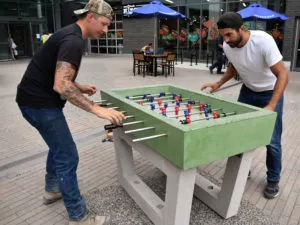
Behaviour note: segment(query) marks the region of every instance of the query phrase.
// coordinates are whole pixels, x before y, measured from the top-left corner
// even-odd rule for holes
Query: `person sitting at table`
[[[152,46],[152,43],[149,43],[149,44],[141,48],[141,51],[144,52],[145,55],[150,54],[151,54],[155,51],[154,50]]]

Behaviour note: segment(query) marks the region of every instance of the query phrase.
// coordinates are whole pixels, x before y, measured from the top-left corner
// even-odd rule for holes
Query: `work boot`
[[[77,221],[69,221],[69,225],[109,225],[111,222],[111,220],[109,216],[93,216],[85,215],[81,220]]]
[[[274,182],[268,181],[268,183],[265,188],[264,191],[264,197],[268,199],[272,199],[278,196],[279,194],[279,182]]]
[[[43,197],[43,203],[46,205],[53,203],[61,199],[62,197],[61,192],[52,193],[50,192],[45,192],[44,196]]]

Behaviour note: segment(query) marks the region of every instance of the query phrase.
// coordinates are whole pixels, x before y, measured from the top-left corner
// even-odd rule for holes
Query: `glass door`
[[[32,56],[31,42],[30,38],[31,40],[29,29],[29,24],[28,22],[26,23],[11,23],[9,24],[10,30],[11,35],[13,39],[17,46],[18,56],[19,57],[28,57]]]
[[[9,35],[8,30],[8,24],[6,23],[0,23],[0,60],[6,60],[11,58],[10,53],[8,39]]]

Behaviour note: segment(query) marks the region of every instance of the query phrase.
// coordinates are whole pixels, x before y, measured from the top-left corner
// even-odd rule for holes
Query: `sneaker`
[[[278,196],[279,194],[279,182],[268,182],[268,183],[264,190],[264,197],[268,199],[272,199]]]
[[[224,72],[220,71],[222,72],[217,72],[217,74],[224,74]]]
[[[69,225],[109,225],[111,222],[111,220],[109,216],[93,216],[85,215],[81,220],[77,221],[69,221]]]
[[[61,199],[62,197],[61,192],[52,193],[50,192],[45,192],[44,196],[43,197],[43,203],[46,205],[53,203]]]
[[[209,70],[211,74],[213,74],[213,70],[212,66],[209,66]]]

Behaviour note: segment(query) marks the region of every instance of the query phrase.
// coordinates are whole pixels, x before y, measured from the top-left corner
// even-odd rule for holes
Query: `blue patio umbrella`
[[[242,16],[243,19],[246,19],[254,17],[255,18],[263,20],[268,20],[275,19],[286,20],[289,18],[284,15],[278,13],[269,9],[265,8],[262,5],[255,3],[248,6],[248,7],[237,12],[238,13]]]
[[[180,18],[184,18],[186,17],[182,14],[166,6],[159,1],[158,0],[154,0],[148,4],[125,13],[125,15],[130,16],[135,16],[139,17],[148,18],[154,17],[155,21],[154,22],[154,47],[155,53],[157,50],[157,46],[156,42],[157,36],[157,18],[175,18],[173,19]]]

